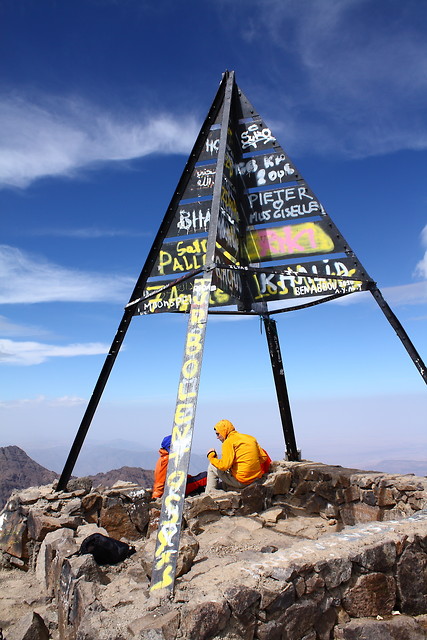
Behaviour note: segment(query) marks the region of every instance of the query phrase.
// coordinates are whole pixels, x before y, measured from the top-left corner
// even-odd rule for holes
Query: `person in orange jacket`
[[[154,472],[154,482],[152,494],[152,498],[158,498],[163,495],[166,478],[170,447],[171,445],[171,434],[163,438],[159,452],[159,457],[156,464]]]
[[[156,464],[154,472],[154,482],[152,494],[153,499],[159,498],[163,496],[167,473],[167,469],[172,436],[169,435],[163,438],[159,452],[159,457]],[[195,476],[187,475],[186,496],[192,495],[196,495],[205,489],[207,473],[203,472]]]
[[[215,449],[211,449],[206,453],[210,463],[208,468],[207,477],[206,494],[218,488],[219,480],[225,489],[242,489],[261,477],[268,472],[271,460],[266,451],[260,447],[256,439],[252,436],[237,432],[233,424],[228,420],[222,419],[214,427],[215,432],[222,445],[221,458],[217,456]]]

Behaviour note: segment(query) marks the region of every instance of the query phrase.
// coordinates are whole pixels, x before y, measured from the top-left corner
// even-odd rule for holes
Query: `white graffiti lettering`
[[[210,207],[205,212],[200,208],[194,208],[190,209],[180,208],[179,212],[179,220],[177,224],[178,229],[187,231],[187,233],[192,232],[206,231],[210,221]]]
[[[258,124],[254,123],[241,133],[241,145],[243,149],[250,147],[256,149],[259,144],[265,145],[276,140],[272,134],[270,129],[266,127],[261,130]]]
[[[269,221],[270,220],[281,220],[315,214],[317,212],[323,213],[323,208],[319,202],[308,192],[306,187],[302,186],[296,186],[248,194],[249,203],[252,211],[249,215],[249,224],[255,224]]]
[[[285,154],[272,154],[269,155],[252,158],[246,162],[241,162],[236,165],[236,172],[242,176],[249,175],[255,175],[256,182],[259,187],[264,185],[282,181],[286,176],[293,175],[295,171],[287,160]]]
[[[205,147],[206,153],[208,153],[212,155],[217,154],[219,149],[219,138],[215,140],[208,139],[207,138]]]
[[[214,168],[209,168],[206,167],[202,168],[196,169],[196,182],[197,186],[201,188],[206,189],[213,187],[215,179],[215,175],[216,169]]]

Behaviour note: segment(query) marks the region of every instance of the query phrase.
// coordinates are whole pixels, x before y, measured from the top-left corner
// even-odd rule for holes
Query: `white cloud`
[[[276,135],[281,132],[288,147],[299,152],[339,153],[353,157],[363,157],[409,149],[418,150],[427,148],[424,106],[427,99],[427,41],[425,37],[425,7],[417,1],[383,4],[368,0],[308,0],[302,3],[279,0],[249,1],[252,9],[242,13],[242,3],[223,0],[229,15],[227,22],[230,28],[239,30],[243,38],[272,48],[271,62],[267,72],[261,79],[254,74],[250,79],[255,89],[248,96],[260,110],[264,103],[268,113],[280,126],[275,128]]]
[[[52,399],[49,401],[49,405],[52,406],[69,407],[80,406],[87,403],[86,399],[76,396],[64,396]]]
[[[32,256],[14,247],[0,245],[0,303],[5,304],[49,302],[124,302],[132,290],[135,283],[133,278],[116,275],[106,275],[75,270],[65,268],[38,257]]]
[[[122,229],[90,227],[84,228],[39,228],[31,230],[30,234],[33,236],[47,236],[71,238],[86,239],[108,238],[123,237],[152,237],[152,234],[146,231],[139,231],[132,229]]]
[[[105,354],[108,352],[108,345],[100,343],[74,344],[60,346],[52,345],[36,342],[24,341],[20,342],[7,339],[0,339],[0,364],[32,365],[42,363],[53,357],[68,357],[94,355]]]
[[[384,296],[390,304],[397,305],[395,306],[410,304],[410,305],[427,304],[427,280],[425,281],[392,287],[386,287],[381,290]]]
[[[380,290],[387,302],[394,307],[406,305],[418,305],[427,304],[427,280],[421,282],[413,283],[391,287],[381,287]],[[364,302],[369,302],[373,300],[370,293],[368,291],[352,294],[332,301],[336,304],[347,305]]]
[[[20,398],[16,400],[4,402],[0,402],[0,408],[5,409],[13,409],[19,407],[38,407],[42,406],[51,407],[70,407],[79,406],[86,404],[87,400],[77,396],[66,396],[55,398],[49,398],[43,395],[39,395],[32,398]]]
[[[417,264],[415,270],[415,275],[423,277],[427,279],[427,250],[423,257]],[[421,234],[421,238],[422,246],[427,249],[427,224],[423,229]]]
[[[0,99],[0,122],[2,133],[0,148],[0,186],[24,188],[36,179],[48,176],[72,176],[82,168],[99,162],[128,160],[154,153],[188,153],[196,137],[198,128],[192,115],[178,116],[159,113],[152,115],[142,113],[119,117],[78,98],[68,99],[45,96],[31,97],[6,96]]]

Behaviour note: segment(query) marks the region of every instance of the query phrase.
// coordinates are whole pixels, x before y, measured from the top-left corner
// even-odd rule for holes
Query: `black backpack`
[[[88,554],[92,554],[97,564],[101,565],[108,564],[116,564],[124,560],[134,553],[136,548],[123,542],[110,537],[105,536],[99,533],[94,533],[83,540],[79,550],[79,555]]]

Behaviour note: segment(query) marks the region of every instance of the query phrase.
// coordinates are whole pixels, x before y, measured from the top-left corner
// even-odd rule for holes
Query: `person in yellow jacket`
[[[271,461],[267,453],[261,448],[256,439],[252,436],[237,432],[230,421],[223,419],[214,426],[214,430],[222,445],[221,458],[218,458],[215,449],[211,449],[206,453],[210,463],[208,468],[207,477],[206,494],[218,488],[219,480],[225,489],[242,489],[261,477],[267,472]]]

